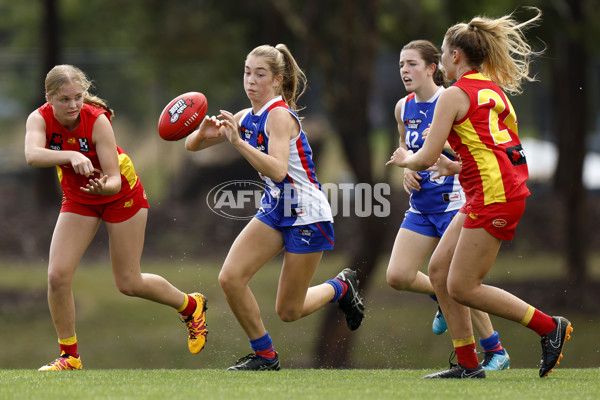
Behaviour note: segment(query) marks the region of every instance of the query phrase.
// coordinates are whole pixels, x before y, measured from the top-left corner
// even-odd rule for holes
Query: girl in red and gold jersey
[[[62,205],[50,246],[48,274],[48,300],[61,351],[60,357],[44,366],[39,370],[66,370],[82,368],[75,331],[75,308],[71,284],[78,264],[95,235],[101,220],[105,221],[110,241],[110,252],[114,279],[119,290],[126,295],[140,297],[173,307],[184,317],[189,331],[188,345],[191,353],[198,353],[204,345],[207,332],[205,325],[205,298],[201,293],[184,294],[159,275],[141,273],[140,262],[143,246],[149,205],[143,187],[130,159],[116,144],[111,122],[113,113],[102,99],[88,93],[91,83],[81,69],[68,65],[55,66],[47,75],[45,82],[47,103],[30,114],[26,124],[25,154],[28,164],[35,167],[47,167],[56,166],[63,193]]]
[[[475,342],[469,316],[469,307],[521,323],[542,336],[542,356],[539,374],[541,378],[549,374],[562,356],[562,347],[572,331],[571,323],[565,317],[550,317],[510,293],[481,283],[493,264],[503,240],[512,240],[516,226],[525,209],[525,200],[529,193],[526,184],[528,173],[525,155],[518,137],[516,113],[504,92],[520,93],[522,79],[533,80],[529,75],[529,58],[535,54],[523,36],[523,30],[541,18],[541,12],[536,9],[538,14],[529,21],[518,23],[510,15],[497,19],[475,17],[468,24],[462,23],[452,26],[443,38],[441,63],[448,79],[458,81],[439,96],[428,138],[423,147],[415,154],[399,147],[387,163],[421,171],[433,167],[441,175],[459,174],[460,182],[465,192],[466,202],[445,232],[430,260],[429,275],[447,322],[457,355],[458,364],[445,371],[425,376],[429,378],[484,378],[485,374],[475,354]],[[440,154],[447,139],[460,161],[454,162]]]

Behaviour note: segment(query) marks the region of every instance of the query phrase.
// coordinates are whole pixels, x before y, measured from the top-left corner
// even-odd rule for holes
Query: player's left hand
[[[449,158],[442,154],[438,159],[434,165],[426,170],[433,172],[432,177],[434,179],[445,176],[451,176],[460,173],[462,166],[460,161],[453,161],[449,159]]]
[[[89,179],[88,185],[87,183],[85,187],[80,187],[80,190],[90,194],[104,194],[104,190],[106,186],[106,183],[108,179],[108,175],[105,175],[100,178]]]
[[[231,144],[235,145],[241,140],[239,132],[239,126],[232,113],[228,111],[224,110],[220,110],[220,117],[222,118],[221,123],[221,127],[224,128],[227,137]]]

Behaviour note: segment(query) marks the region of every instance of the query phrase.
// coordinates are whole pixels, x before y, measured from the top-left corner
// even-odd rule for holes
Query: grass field
[[[0,370],[0,398],[5,400],[46,399],[146,399],[207,399],[318,399],[459,399],[600,399],[600,369],[561,369],[541,380],[536,369],[518,369],[489,373],[486,379],[464,380],[422,380],[422,376],[435,370],[393,370],[389,369],[369,370],[362,369],[348,370],[337,370],[293,369],[276,372],[230,372],[212,369],[190,370],[163,369],[153,370],[103,370],[48,373],[26,370]]]
[[[120,294],[114,286],[108,260],[85,260],[76,274],[74,285],[77,313],[77,331],[85,370],[62,374],[40,373],[36,369],[58,356],[58,348],[46,301],[46,263],[0,263],[0,289],[4,295],[0,310],[0,399],[61,398],[80,399],[164,399],[187,398],[217,399],[256,398],[301,399],[470,398],[540,398],[600,398],[600,352],[597,336],[600,326],[597,310],[561,310],[573,323],[576,332],[565,347],[565,356],[559,368],[548,378],[540,379],[536,368],[540,355],[539,337],[517,324],[496,318],[492,321],[511,357],[511,371],[490,374],[484,382],[422,381],[420,376],[447,368],[451,344],[448,335],[435,336],[430,332],[435,305],[427,296],[393,291],[385,283],[385,265],[380,265],[365,297],[367,314],[362,327],[352,334],[350,370],[313,370],[314,351],[319,341],[316,333],[324,315],[321,311],[293,323],[281,323],[274,311],[274,299],[281,260],[277,259],[263,268],[251,283],[282,363],[282,371],[274,373],[227,373],[225,369],[250,350],[247,340],[231,313],[217,282],[219,261],[193,261],[182,258],[169,261],[145,262],[144,271],[160,274],[184,291],[201,291],[208,296],[208,320],[209,336],[206,348],[196,356],[187,351],[185,326],[170,308]],[[499,260],[491,279],[529,279],[542,267],[546,276],[560,277],[562,263],[550,254],[533,260],[509,254]],[[344,264],[344,259],[326,257],[313,282],[320,282],[337,273]]]

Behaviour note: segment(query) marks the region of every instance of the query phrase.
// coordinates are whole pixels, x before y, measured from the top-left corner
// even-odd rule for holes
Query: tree
[[[44,82],[46,73],[59,63],[60,57],[59,33],[58,13],[56,0],[44,0],[44,12],[43,27],[39,33],[42,38],[42,64],[43,68],[40,74],[42,78],[40,82]],[[54,203],[47,200],[59,197],[54,168],[41,168],[36,171],[35,187],[36,197],[35,197],[38,209],[45,210]],[[36,107],[45,101],[42,93],[40,93],[40,98],[36,98]]]
[[[589,37],[587,31],[593,23],[589,17],[594,14],[586,11],[585,6],[588,2],[577,0],[566,0],[549,9],[547,23],[553,27],[552,32],[554,60],[552,71],[554,93],[553,97],[555,134],[560,151],[555,178],[555,189],[562,198],[565,216],[565,234],[566,258],[569,283],[580,289],[585,282],[588,274],[587,262],[589,253],[587,217],[589,210],[587,194],[582,182],[584,161],[586,153],[586,140],[588,136],[588,93],[589,83],[587,71],[589,61],[587,41]]]

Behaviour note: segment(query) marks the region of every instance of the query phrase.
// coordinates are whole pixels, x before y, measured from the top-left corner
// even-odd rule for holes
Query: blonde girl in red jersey
[[[443,183],[439,180],[432,181],[429,175],[416,172],[404,167],[404,189],[411,197],[409,207],[395,240],[386,275],[387,283],[394,289],[428,294],[435,299],[435,293],[428,276],[418,270],[432,253],[446,228],[464,203],[465,197],[455,178],[447,178]],[[405,88],[410,94],[398,101],[395,108],[399,137],[399,146],[405,148],[418,149],[423,145],[438,97],[447,83],[443,74],[439,68],[440,52],[431,42],[424,40],[413,40],[401,49],[399,65]],[[488,314],[472,309],[471,314],[474,327],[480,335],[479,341],[485,354],[482,366],[486,370],[501,370],[510,368],[510,357],[501,344],[498,333],[494,329]],[[432,325],[433,332],[439,335],[448,330],[443,314],[438,310]],[[444,199],[442,194],[452,193],[452,200]],[[414,124],[409,130],[409,123]]]
[[[431,258],[428,272],[447,322],[456,352],[458,365],[424,378],[485,378],[485,373],[478,361],[475,351],[475,342],[469,315],[469,307],[520,323],[541,335],[542,353],[539,376],[546,377],[562,357],[563,346],[572,331],[571,323],[565,317],[551,317],[504,290],[481,283],[495,261],[503,240],[512,240],[518,222],[524,211],[526,198],[529,194],[526,184],[528,173],[525,157],[517,133],[517,120],[515,112],[504,92],[520,93],[522,80],[534,80],[529,75],[529,61],[534,52],[524,38],[523,31],[541,18],[541,12],[536,8],[537,16],[523,23],[518,23],[510,15],[497,19],[475,17],[468,23],[455,24],[447,32],[443,41],[441,62],[448,80],[457,79],[456,83],[442,93],[437,104],[429,134],[422,149],[414,154],[400,147],[395,151],[387,165],[396,165],[414,170],[424,170],[434,166],[440,175],[458,174],[466,196],[466,202],[444,234]],[[453,162],[440,155],[446,139],[460,158],[460,162]]]
[[[78,264],[95,235],[101,221],[105,222],[110,242],[110,253],[115,284],[123,294],[143,298],[173,307],[183,316],[188,327],[188,347],[192,353],[198,353],[204,346],[207,332],[205,324],[205,298],[201,293],[184,294],[159,275],[141,273],[140,264],[149,205],[144,190],[129,158],[116,144],[111,122],[113,113],[102,99],[88,93],[91,83],[82,70],[70,65],[58,65],[46,75],[45,86],[47,103],[30,114],[26,122],[25,155],[28,164],[35,167],[56,167],[63,192],[62,205],[50,246],[48,274],[48,302],[54,325],[57,332],[61,356],[39,369],[45,371],[82,369],[75,329],[75,308],[71,284]]]

